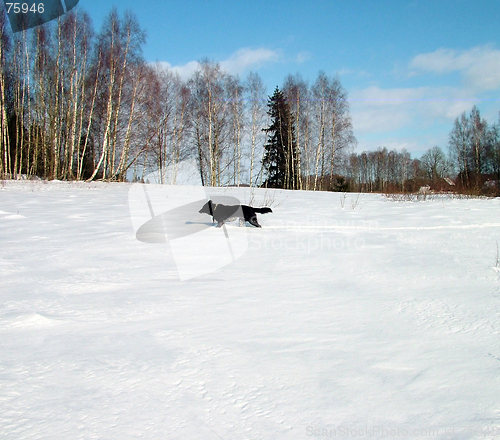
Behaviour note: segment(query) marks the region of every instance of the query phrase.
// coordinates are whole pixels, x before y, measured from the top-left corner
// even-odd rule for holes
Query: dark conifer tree
[[[267,173],[267,178],[265,182],[265,186],[275,188],[296,189],[300,188],[299,158],[299,151],[297,145],[295,132],[294,119],[291,114],[290,107],[282,91],[281,92],[277,86],[274,93],[269,99],[268,104],[268,114],[271,118],[271,125],[267,128],[263,129],[268,135],[268,140],[264,148],[263,166]]]

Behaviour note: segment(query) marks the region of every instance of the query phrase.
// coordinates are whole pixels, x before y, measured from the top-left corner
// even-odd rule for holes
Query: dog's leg
[[[258,217],[254,216],[249,219],[249,223],[256,227],[261,228],[261,225],[258,223],[257,218]]]

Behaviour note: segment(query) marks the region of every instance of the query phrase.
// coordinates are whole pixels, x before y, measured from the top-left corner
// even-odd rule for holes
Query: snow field
[[[454,200],[446,198],[417,202],[393,202],[379,195],[347,195],[343,208],[338,194],[239,189],[210,189],[210,193],[232,196],[259,206],[267,199],[274,213],[258,216],[263,229],[245,228],[249,247],[240,258],[219,270],[181,282],[169,243],[143,243],[135,239],[129,208],[130,184],[6,182],[0,191],[0,437],[7,439],[296,439],[344,437],[398,438],[439,432],[439,438],[490,438],[500,431],[499,377],[500,365],[500,278],[496,255],[500,234],[499,199]],[[154,188],[161,194],[175,198],[175,187]],[[231,235],[236,223],[226,226]]]

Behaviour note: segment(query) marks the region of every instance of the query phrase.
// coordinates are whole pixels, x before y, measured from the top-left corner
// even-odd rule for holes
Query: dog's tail
[[[255,212],[263,214],[268,213],[272,213],[272,212],[271,208],[267,207],[262,207],[264,208],[253,208]]]

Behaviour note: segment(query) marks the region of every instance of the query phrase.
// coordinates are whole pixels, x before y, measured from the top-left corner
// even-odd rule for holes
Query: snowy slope
[[[344,202],[338,194],[236,189],[207,189],[208,196],[232,196],[255,205],[270,204],[274,213],[258,216],[263,228],[227,226],[226,233],[207,224],[201,232],[224,244],[239,234],[245,248],[219,269],[181,281],[177,267],[179,251],[168,242],[140,242],[135,235],[146,206],[130,196],[137,188],[130,184],[6,182],[0,189],[0,439],[204,439],[430,438],[451,439],[494,438],[500,436],[500,264],[497,260],[497,244],[500,240],[500,200],[434,200],[398,203],[377,195],[348,195]],[[180,189],[146,185],[154,215],[163,212],[162,198],[180,206]],[[207,259],[202,239],[186,245],[184,257],[195,256],[202,265],[221,256],[216,253]],[[198,200],[199,187],[188,200]]]

